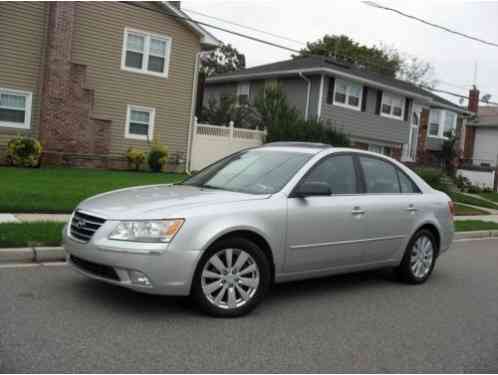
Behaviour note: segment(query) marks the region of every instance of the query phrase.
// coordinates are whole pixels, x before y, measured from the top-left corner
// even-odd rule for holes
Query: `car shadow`
[[[77,294],[78,298],[103,307],[110,306],[114,309],[132,314],[142,313],[146,312],[149,318],[156,316],[163,319],[166,311],[170,317],[179,315],[184,316],[201,316],[202,314],[189,297],[177,296],[165,296],[151,295],[79,276],[74,282],[72,295]],[[368,271],[297,281],[274,285],[263,304],[279,305],[294,301],[297,298],[305,298],[327,295],[333,296],[344,293],[349,293],[367,288],[391,287],[397,281],[393,272],[387,268],[379,270]]]

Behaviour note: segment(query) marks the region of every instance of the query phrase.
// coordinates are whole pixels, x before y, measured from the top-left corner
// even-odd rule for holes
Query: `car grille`
[[[116,272],[112,267],[92,262],[83,259],[75,256],[71,254],[70,260],[75,266],[86,272],[99,277],[107,279],[119,281],[119,277]]]
[[[104,224],[106,220],[104,219],[87,214],[77,210],[74,214],[71,222],[70,233],[72,237],[82,242],[87,243],[92,237],[97,230]]]

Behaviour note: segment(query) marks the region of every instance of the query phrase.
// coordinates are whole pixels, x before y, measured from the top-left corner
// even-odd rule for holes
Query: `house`
[[[119,168],[125,166],[125,153],[129,147],[147,149],[150,141],[157,140],[168,147],[174,163],[182,163],[188,151],[189,129],[192,121],[199,52],[216,46],[220,42],[195,23],[180,9],[180,2],[1,2],[0,8],[0,161],[8,141],[19,133],[39,138],[44,149],[43,162],[49,164]]]
[[[498,167],[498,107],[490,106],[479,106],[473,118],[467,122],[466,130],[466,141],[464,151],[464,163],[479,166],[485,166]]]
[[[236,96],[239,103],[253,103],[256,97],[263,93],[266,85],[278,82],[284,91],[290,104],[296,107],[306,119],[318,118],[326,124],[349,134],[354,146],[385,154],[409,162],[433,163],[437,159],[443,143],[450,131],[457,131],[463,127],[465,117],[469,114],[466,110],[430,92],[410,83],[368,71],[360,67],[340,62],[332,58],[320,56],[311,56],[292,59],[213,76],[207,79],[204,94],[204,106],[213,98],[218,99],[222,96]]]

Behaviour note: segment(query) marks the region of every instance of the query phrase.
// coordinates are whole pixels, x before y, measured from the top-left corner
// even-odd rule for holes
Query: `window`
[[[127,138],[143,140],[152,140],[153,136],[154,125],[155,115],[155,108],[149,108],[129,105],[127,108],[127,118],[125,130],[125,137]]]
[[[255,194],[272,194],[281,190],[296,173],[312,156],[312,154],[266,149],[249,149],[229,156],[207,167],[184,182],[185,185],[202,187]]]
[[[366,157],[360,157],[360,161],[364,174],[367,193],[376,194],[381,194],[400,193],[400,185],[398,181],[397,172],[396,168],[390,163],[376,158]]]
[[[241,82],[243,83],[238,83],[237,88],[237,101],[238,105],[245,105],[249,104],[250,87],[250,83],[248,82]]]
[[[391,155],[391,149],[390,147],[374,144],[369,144],[368,147],[368,151],[369,151],[389,156]]]
[[[164,35],[158,35],[125,28],[122,61],[122,69],[130,71],[166,77],[168,76],[170,51],[171,47],[171,38]]]
[[[362,86],[359,84],[344,80],[340,79],[336,79],[335,81],[334,104],[354,108],[359,110],[361,104]]]
[[[25,129],[29,129],[31,121],[31,112],[32,94],[29,92],[25,92],[16,90],[2,89],[0,87],[0,126]]]
[[[435,109],[431,109],[430,113],[429,122],[429,136],[432,137],[442,138],[444,139],[448,137],[451,133],[455,131],[456,125],[457,116],[455,112],[445,110]]]
[[[453,112],[446,111],[445,114],[444,127],[443,132],[443,136],[446,137],[450,136],[455,130],[456,128],[456,114]]]
[[[398,175],[399,179],[400,189],[401,187],[401,193],[407,194],[414,193],[418,193],[420,192],[418,188],[410,178],[404,173],[400,170],[397,170]]]
[[[381,112],[381,116],[391,117],[399,119],[403,119],[403,109],[404,97],[399,96],[387,93],[383,93],[382,97]]]
[[[303,182],[320,182],[327,183],[330,187],[333,195],[348,194],[357,194],[357,183],[355,169],[352,155],[336,155],[321,160],[310,172],[304,179]]]

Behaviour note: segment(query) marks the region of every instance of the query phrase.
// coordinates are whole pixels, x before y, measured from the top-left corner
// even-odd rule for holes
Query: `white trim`
[[[358,111],[362,111],[361,110],[363,95],[364,86],[359,83],[349,80],[345,80],[340,78],[336,78],[334,82],[334,88],[332,104],[338,106]],[[350,96],[349,93],[349,84],[352,84],[350,83],[359,85],[361,88],[359,96],[358,105],[359,106],[355,106],[348,104],[348,100]],[[338,85],[338,81],[340,81],[344,82],[348,85],[346,89],[345,98],[345,103],[337,102],[336,101],[336,94]]]
[[[0,121],[0,127],[4,127],[22,129],[31,129],[31,120],[32,98],[32,92],[26,91],[9,89],[5,88],[0,88],[0,93],[13,94],[11,95],[24,96],[25,98],[25,115],[23,124],[15,122]]]
[[[322,107],[323,103],[324,87],[324,74],[321,75],[321,76],[319,92],[318,104],[317,113],[317,117],[320,118],[321,116]]]
[[[406,104],[406,97],[400,96],[396,94],[393,95],[392,93],[383,91],[382,93],[382,97],[380,109],[380,115],[383,117],[395,119],[400,121],[404,121],[405,108],[404,108]],[[391,101],[394,99],[401,99],[401,115],[399,116],[392,114],[394,109],[393,105],[391,103],[391,113],[387,114],[383,112],[382,108],[384,104],[384,101],[385,97],[390,97]]]
[[[192,97],[191,104],[190,118],[188,130],[187,143],[187,152],[185,162],[185,170],[187,174],[190,174],[191,157],[192,149],[192,140],[193,136],[192,132],[194,127],[194,122],[197,123],[197,118],[195,117],[195,113],[197,101],[198,76],[199,76],[198,72],[200,60],[200,56],[202,52],[197,52],[195,56],[195,61],[194,65],[193,78]]]
[[[142,140],[146,141],[153,140],[154,133],[155,115],[155,108],[139,106],[135,105],[127,105],[127,110],[125,128],[125,138],[138,140]],[[145,112],[149,112],[148,135],[141,135],[133,134],[129,132],[130,119],[130,115],[132,110]]]
[[[311,80],[303,74],[299,72],[299,76],[306,82],[307,82],[307,92],[306,99],[305,112],[305,116],[304,116],[306,121],[308,120],[309,112],[309,106],[311,91]]]
[[[340,71],[328,68],[310,68],[306,69],[297,69],[273,72],[255,73],[246,75],[242,74],[232,75],[228,77],[211,77],[206,80],[206,82],[237,81],[235,80],[248,80],[254,78],[267,76],[270,77],[285,75],[304,73],[326,73],[342,78],[348,79],[362,83],[368,86],[372,86],[413,98],[416,98],[428,103],[433,103],[434,101],[431,97],[415,93],[410,91],[397,88],[393,86],[381,83],[368,79],[360,77]],[[462,112],[466,112],[463,109]]]
[[[166,7],[174,13],[179,16],[187,19],[178,19],[178,21],[186,23],[188,25],[200,35],[201,35],[201,43],[207,45],[213,46],[215,47],[219,46],[223,43],[195,22],[189,20],[189,15],[174,6],[170,4],[166,1],[162,1],[161,4]]]
[[[166,35],[153,33],[136,29],[125,27],[123,35],[122,55],[121,62],[121,70],[137,73],[150,75],[163,78],[168,78],[172,44],[172,38]],[[144,37],[144,46],[142,68],[139,69],[126,66],[126,56],[128,36],[129,33],[137,34]],[[150,53],[150,39],[158,39],[166,42],[166,49],[164,59],[164,72],[161,73],[148,70],[148,64]]]

